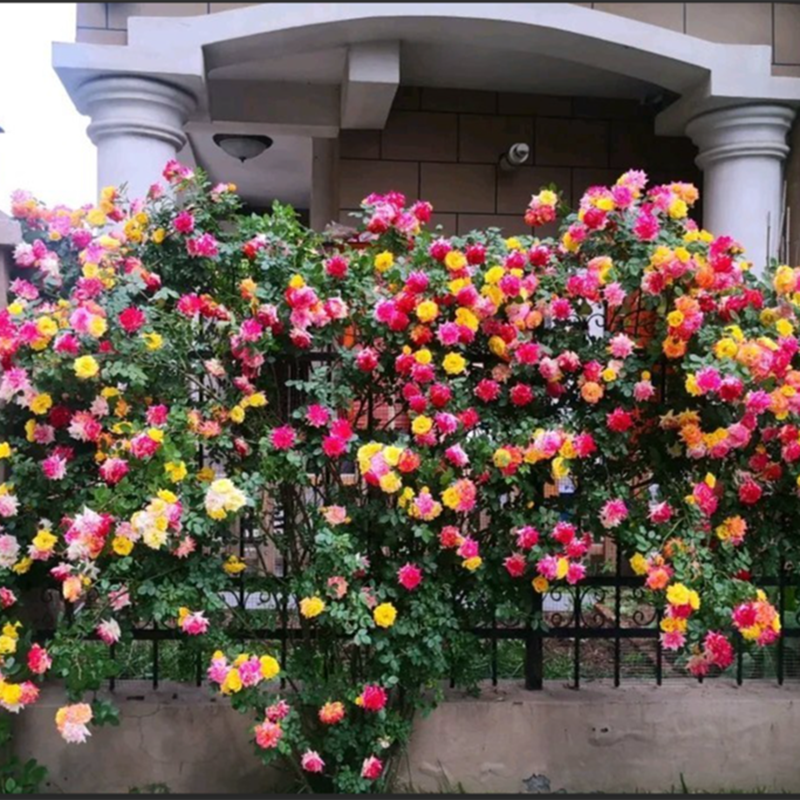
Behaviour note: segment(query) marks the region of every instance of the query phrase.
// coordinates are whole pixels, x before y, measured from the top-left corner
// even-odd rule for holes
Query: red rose
[[[140,309],[133,307],[129,307],[121,312],[118,318],[121,325],[127,333],[132,334],[141,328],[147,321],[145,314]]]
[[[612,431],[618,433],[623,433],[629,430],[633,424],[633,419],[631,414],[618,406],[613,412],[607,414],[606,421],[607,427]]]

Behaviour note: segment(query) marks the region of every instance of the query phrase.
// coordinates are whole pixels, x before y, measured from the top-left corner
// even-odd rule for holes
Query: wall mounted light
[[[273,141],[269,136],[238,134],[226,134],[218,133],[213,136],[214,143],[230,156],[236,158],[242,162],[257,157],[272,146]]]
[[[501,170],[506,172],[515,170],[527,161],[530,155],[530,146],[525,143],[515,143],[510,146],[508,150],[501,155],[499,159],[499,165]]]

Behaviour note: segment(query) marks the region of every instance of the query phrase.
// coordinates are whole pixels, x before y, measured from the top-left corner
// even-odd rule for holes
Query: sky
[[[0,126],[5,132],[0,135],[0,210],[9,213],[10,193],[17,188],[27,189],[49,205],[61,204],[79,206],[96,200],[96,163],[95,148],[85,133],[89,120],[78,113],[51,65],[51,45],[53,41],[74,42],[76,7],[75,3],[53,4],[2,3],[0,7]]]

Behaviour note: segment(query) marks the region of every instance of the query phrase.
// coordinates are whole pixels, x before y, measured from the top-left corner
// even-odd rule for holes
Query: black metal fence
[[[534,602],[539,622],[524,628],[505,628],[494,624],[490,627],[473,629],[473,634],[490,645],[490,679],[495,686],[501,676],[501,658],[498,651],[501,642],[520,642],[524,644],[523,678],[526,690],[541,690],[547,677],[565,679],[577,690],[585,679],[609,679],[619,688],[624,678],[633,680],[650,679],[660,686],[665,679],[694,679],[683,665],[685,654],[673,654],[662,647],[659,628],[662,617],[659,609],[636,602],[644,597],[643,578],[618,574],[587,577],[579,586],[536,597]],[[790,579],[785,571],[779,578],[760,578],[754,582],[770,595],[779,612],[782,634],[775,644],[765,648],[748,647],[737,633],[734,639],[736,659],[731,672],[738,686],[746,680],[775,680],[780,686],[788,679],[800,679],[800,610],[796,601],[800,596],[800,575]],[[548,660],[555,653],[561,653],[560,674],[548,673]],[[562,601],[555,610],[548,611],[548,603],[555,597]],[[631,669],[630,654],[637,657]],[[717,677],[713,672],[704,679]]]
[[[623,682],[649,680],[658,685],[669,679],[692,679],[683,665],[685,657],[663,650],[660,637],[661,612],[647,602],[642,578],[621,574],[619,555],[614,573],[589,576],[578,585],[533,595],[532,624],[505,627],[494,618],[488,626],[470,628],[467,632],[489,647],[474,649],[484,654],[481,673],[473,673],[473,679],[490,681],[495,686],[502,679],[520,679],[528,690],[542,690],[547,679],[555,679],[577,690],[586,680],[605,679],[619,687]],[[739,635],[735,634],[736,662],[726,674],[740,685],[747,680],[771,680],[781,685],[787,680],[800,679],[800,575],[786,568],[778,577],[755,580],[777,607],[783,633],[776,643],[766,648],[747,647]],[[132,672],[109,680],[112,690],[118,678],[149,679],[155,689],[166,679],[202,684],[211,653],[174,628],[147,627],[133,630],[131,642],[110,647],[110,658],[133,663]],[[278,625],[243,629],[231,636],[242,641],[270,643],[285,668],[290,647],[298,645],[303,633],[284,608],[277,608]],[[233,601],[243,611],[251,597],[242,590]],[[35,637],[42,642],[52,638],[54,630],[39,629]]]

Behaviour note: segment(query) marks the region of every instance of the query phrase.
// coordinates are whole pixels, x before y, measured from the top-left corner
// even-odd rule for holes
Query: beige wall
[[[339,221],[349,223],[349,214],[369,192],[401,191],[411,200],[419,198],[431,201],[435,210],[433,224],[442,224],[446,234],[463,234],[480,227],[501,226],[507,234],[530,233],[522,218],[530,196],[543,186],[555,182],[567,202],[576,203],[589,185],[612,183],[623,171],[631,167],[647,169],[653,181],[686,180],[701,184],[701,173],[694,164],[696,148],[684,137],[654,137],[652,116],[634,101],[406,87],[400,88],[384,131],[342,131],[339,142]],[[531,164],[506,173],[498,168],[498,157],[516,142],[527,142],[533,150]],[[538,232],[551,234],[546,227]]]
[[[800,694],[797,683],[783,687],[752,682],[739,689],[729,681],[679,681],[659,687],[631,683],[617,689],[598,682],[574,691],[551,682],[542,693],[525,692],[509,681],[473,700],[455,692],[426,719],[418,719],[398,787],[429,791],[456,790],[459,783],[470,792],[515,793],[550,790],[573,792],[680,792],[681,774],[692,791],[753,790],[800,791],[800,763],[796,755],[800,733]],[[21,758],[37,757],[50,768],[49,793],[126,793],[131,787],[165,782],[174,793],[275,792],[283,777],[259,764],[250,739],[250,719],[233,711],[225,700],[214,700],[206,689],[167,684],[156,693],[146,683],[120,681],[114,698],[121,708],[122,722],[119,728],[97,729],[85,745],[70,745],[61,741],[52,720],[64,697],[56,688],[47,688],[39,702],[15,717],[15,750]]]
[[[701,3],[697,2],[675,3],[613,3],[596,2],[577,4],[660,26],[717,42],[772,45],[775,74],[800,75],[800,5],[793,3]],[[183,16],[207,14],[255,4],[249,3],[77,3],[77,41],[104,44],[122,44],[126,43],[127,19],[131,16]]]

